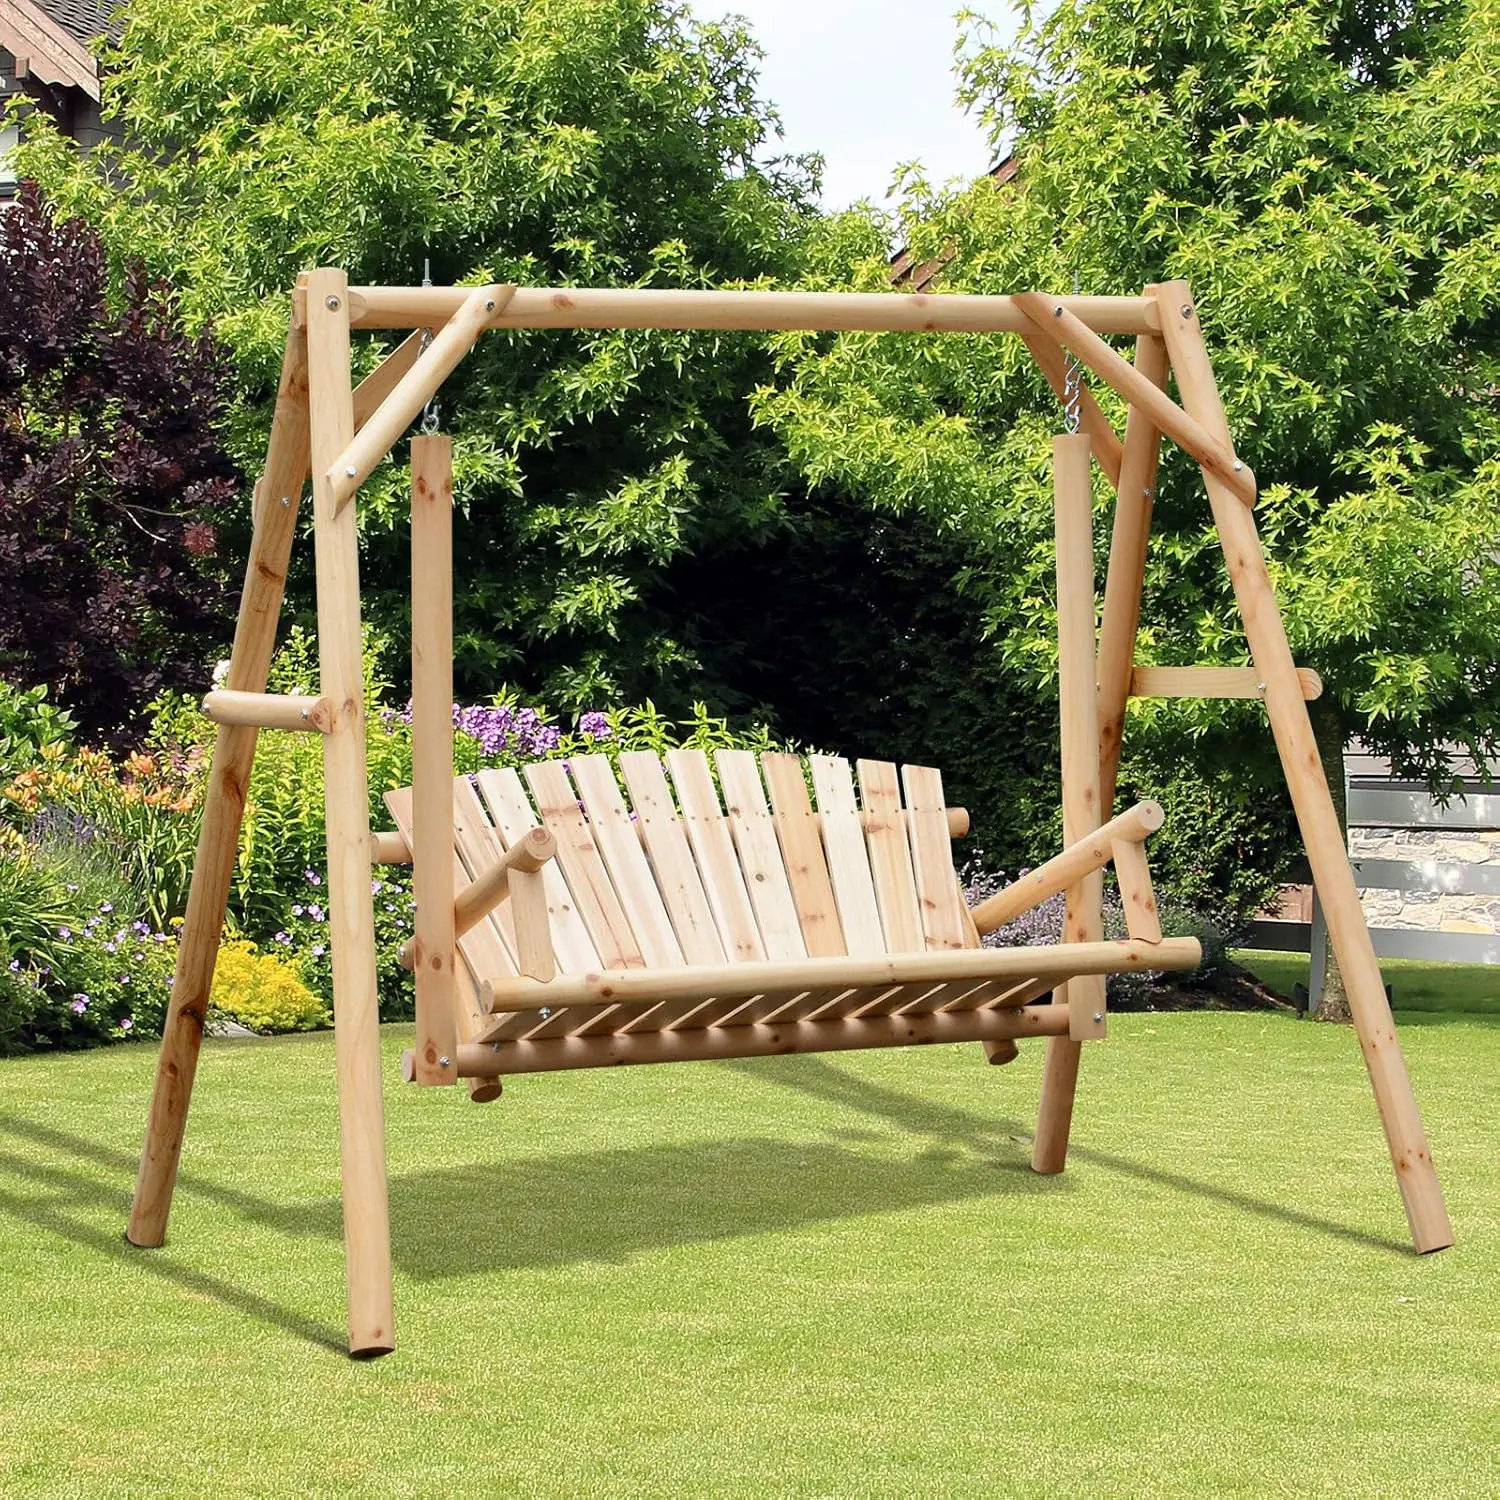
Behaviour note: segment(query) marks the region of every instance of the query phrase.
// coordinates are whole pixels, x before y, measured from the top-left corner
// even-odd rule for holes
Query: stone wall
[[[1500,934],[1500,894],[1461,894],[1432,891],[1399,891],[1370,888],[1361,891],[1366,920],[1373,927],[1481,934]],[[1500,832],[1437,828],[1403,829],[1358,826],[1350,830],[1350,852],[1352,860],[1375,859],[1415,863],[1432,862],[1500,867]]]

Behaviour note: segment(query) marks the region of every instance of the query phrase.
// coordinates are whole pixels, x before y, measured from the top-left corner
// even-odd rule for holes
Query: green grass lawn
[[[1473,1495],[1500,1494],[1500,1025],[1480,1014],[1402,1030],[1459,1239],[1445,1254],[1413,1256],[1353,1034],[1268,1013],[1116,1016],[1110,1041],[1087,1050],[1068,1173],[1042,1180],[1027,1169],[1041,1050],[991,1070],[975,1046],[519,1078],[495,1106],[396,1082],[406,1027],[384,1035],[400,1349],[372,1364],[346,1360],[331,1036],[208,1044],[167,1248],[139,1252],[121,1239],[154,1058],[148,1047],[0,1063],[0,1495],[547,1495],[552,1496]]]
[[[1384,958],[1379,962],[1385,981],[1391,989],[1393,1008],[1409,1025],[1441,1020],[1445,1017],[1476,1014],[1500,1017],[1500,967]],[[1258,950],[1240,950],[1233,956],[1275,991],[1290,998],[1294,985],[1308,983],[1309,961],[1306,955]]]

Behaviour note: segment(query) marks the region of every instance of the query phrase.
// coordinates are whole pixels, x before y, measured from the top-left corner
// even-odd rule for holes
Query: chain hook
[[[435,435],[439,427],[439,414],[435,393],[427,402],[420,421],[420,431],[425,435]],[[433,339],[432,328],[423,328],[419,348],[419,357],[425,355]],[[424,257],[424,266],[422,286],[428,289],[432,284],[430,270],[430,258]]]
[[[1066,367],[1063,398],[1064,404],[1064,430],[1070,435],[1078,433],[1081,421],[1081,397],[1083,382],[1083,365],[1076,355],[1070,354]],[[1073,294],[1076,298],[1080,293],[1080,279],[1076,268],[1073,275]]]

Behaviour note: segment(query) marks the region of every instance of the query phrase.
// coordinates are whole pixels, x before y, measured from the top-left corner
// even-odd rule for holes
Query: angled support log
[[[1265,686],[1255,668],[1189,666],[1185,667],[1137,666],[1131,670],[1129,697],[1218,699],[1237,698],[1249,699],[1263,696]],[[1311,669],[1297,668],[1297,677],[1303,698],[1310,701],[1321,696],[1323,685],[1320,676]]]
[[[334,460],[348,445],[353,427],[347,287],[343,271],[322,269],[310,273],[307,291],[307,329],[321,694],[336,705],[335,730],[323,738],[328,862],[328,901],[332,958],[350,1352],[358,1356],[378,1355],[394,1348],[393,1301],[378,1022],[358,576],[356,513],[339,507],[328,476]]]
[[[164,1242],[237,847],[257,739],[254,725],[222,725],[217,734],[184,922],[181,930],[170,1004],[166,1017],[144,1146],[127,1231],[130,1243],[157,1247]],[[257,695],[265,691],[300,498],[309,465],[308,367],[306,335],[292,327],[286,345],[263,478],[257,488],[256,517],[227,680],[229,690]]]
[[[1332,942],[1340,964],[1360,1045],[1367,1066],[1417,1251],[1429,1252],[1453,1243],[1450,1224],[1349,861],[1253,517],[1215,471],[1205,468],[1205,482],[1250,650],[1265,693],[1267,711]],[[1157,288],[1163,328],[1182,399],[1225,449],[1231,437],[1188,287],[1180,281]]]
[[[376,465],[381,461],[493,319],[515,294],[514,286],[494,285],[473,290],[371,415],[356,437],[352,432],[323,476],[328,482],[340,513]],[[309,321],[317,310],[309,292]]]
[[[1257,497],[1254,475],[1223,442],[1214,436],[1201,422],[1171,400],[1154,382],[1124,359],[1070,311],[1063,300],[1038,293],[1018,293],[1014,299],[1041,332],[1067,348],[1131,405],[1141,407],[1160,431],[1168,435],[1249,507]]]
[[[222,725],[240,725],[289,731],[327,733],[332,726],[333,706],[322,697],[257,693],[224,689],[210,692],[202,701],[202,710],[208,719]]]
[[[1114,807],[1125,714],[1135,653],[1160,447],[1160,430],[1142,407],[1130,406],[1109,553],[1098,660],[1098,701],[1101,813],[1108,814]],[[1144,335],[1137,340],[1134,369],[1157,388],[1164,387],[1167,373],[1166,348],[1159,338]]]
[[[1116,490],[1120,488],[1123,457],[1123,445],[1089,388],[1081,383],[1077,391],[1081,429],[1090,437],[1098,463]],[[1066,407],[1068,403],[1066,353],[1056,341],[1035,332],[1022,333],[1023,340],[1060,402]]]

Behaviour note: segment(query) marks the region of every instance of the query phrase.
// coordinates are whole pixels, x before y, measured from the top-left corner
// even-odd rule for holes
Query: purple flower
[[[319,905],[315,903],[307,906],[307,914],[314,922],[322,922],[325,918],[325,910]]]
[[[379,880],[372,880],[371,885],[371,895],[379,894],[383,887],[383,882]]]
[[[324,944],[314,944],[310,950],[313,957],[322,957],[326,951]]]
[[[606,740],[613,736],[606,714],[595,711],[582,714],[578,721],[579,732],[596,741]]]
[[[322,877],[316,870],[309,868],[304,871],[306,882],[314,887],[322,885]]]
[[[99,911],[104,914],[111,914],[114,910],[114,905],[110,902],[104,902],[99,906]]]
[[[133,1029],[134,1024],[133,1019],[129,1016],[125,1016],[120,1020],[119,1025],[122,1032],[128,1032]]]
[[[9,970],[12,972],[19,972],[21,965],[19,959],[13,958],[9,964]]]
[[[288,933],[284,931],[278,931],[274,936],[273,941],[281,945],[289,945],[292,941]]]
[[[81,1015],[89,1008],[90,998],[87,994],[78,994],[73,999],[70,1007],[75,1014]]]
[[[57,929],[58,935],[64,942],[70,942],[72,938],[72,932],[70,928],[66,926],[62,926]]]
[[[303,904],[294,904],[291,908],[291,914],[295,917],[303,916],[304,910]]]
[[[104,944],[104,948],[107,953],[114,953],[117,946],[115,942],[111,941]]]

